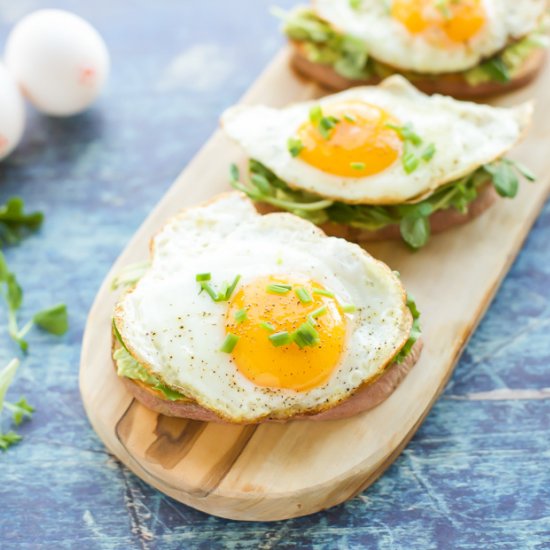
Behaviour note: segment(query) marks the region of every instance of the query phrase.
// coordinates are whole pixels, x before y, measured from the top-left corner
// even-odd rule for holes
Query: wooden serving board
[[[370,252],[401,272],[406,287],[415,295],[422,314],[425,346],[420,361],[390,398],[373,410],[347,420],[316,423],[305,421],[244,427],[204,423],[166,417],[150,411],[133,399],[116,375],[111,358],[111,315],[117,294],[110,291],[111,279],[122,267],[148,257],[148,239],[179,209],[194,205],[228,189],[228,166],[232,162],[244,163],[243,154],[218,131],[185,170],[134,236],[107,276],[90,311],[83,342],[80,376],[82,399],[92,425],[110,451],[142,479],[177,500],[211,514],[239,520],[277,520],[309,514],[339,504],[372,484],[399,454],[421,424],[446,383],[466,343],[484,313],[544,203],[550,188],[550,105],[547,100],[550,83],[550,66],[532,86],[498,101],[509,106],[534,97],[537,101],[535,123],[526,141],[512,154],[540,176],[537,184],[524,184],[516,200],[503,200],[472,223],[432,238],[427,247],[415,254],[396,241],[369,246]],[[296,76],[289,68],[287,51],[280,53],[242,101],[279,106],[321,95],[320,89]]]

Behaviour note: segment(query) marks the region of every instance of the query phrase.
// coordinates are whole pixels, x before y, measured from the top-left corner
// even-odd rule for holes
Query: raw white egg
[[[9,155],[18,144],[23,133],[25,118],[24,104],[21,95],[13,78],[8,72],[2,63],[0,63],[0,160]]]
[[[7,40],[5,56],[6,65],[17,81],[26,97],[31,101],[36,108],[46,114],[57,116],[69,116],[85,110],[97,97],[103,87],[109,71],[109,56],[107,48],[101,36],[88,22],[76,15],[62,10],[40,10],[26,16],[14,27]]]

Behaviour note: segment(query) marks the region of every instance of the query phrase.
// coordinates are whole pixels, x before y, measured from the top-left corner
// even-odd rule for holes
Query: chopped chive
[[[322,110],[320,105],[316,105],[310,108],[309,115],[310,122],[316,126],[319,125],[320,122],[323,117]]]
[[[292,343],[293,340],[291,335],[286,331],[283,331],[273,334],[268,337],[272,344],[276,347],[278,347]]]
[[[313,300],[311,296],[307,290],[303,287],[300,287],[296,289],[295,288],[295,292],[298,297],[302,303],[311,303]]]
[[[350,165],[353,170],[364,170],[366,166],[364,162],[352,162]]]
[[[338,122],[340,122],[338,118],[331,116],[326,117],[322,117],[318,125],[318,129],[324,139],[327,140],[330,138],[332,129],[335,127]]]
[[[273,332],[275,331],[275,327],[270,323],[265,321],[261,321],[263,322],[260,322],[260,326],[265,329],[271,332]]]
[[[290,137],[287,143],[288,152],[289,151],[292,157],[296,157],[299,156],[304,147],[302,141],[298,138]]]
[[[403,155],[402,160],[402,164],[404,169],[407,174],[411,174],[418,168],[420,161],[419,157],[414,154],[414,153],[410,151],[406,151]]]
[[[247,318],[247,312],[245,308],[239,310],[234,313],[234,319],[238,322],[236,323],[241,323],[245,321]]]
[[[278,284],[271,284],[266,287],[266,291],[277,294],[285,294],[289,292],[292,288],[292,286],[290,285],[284,284],[280,284],[276,283]]]
[[[231,180],[232,182],[236,182],[238,181],[240,177],[239,170],[236,164],[232,163],[230,167],[230,174]]]
[[[311,317],[316,318],[323,315],[327,312],[327,307],[328,306],[324,305],[314,310],[310,315]]]
[[[341,306],[343,311],[346,313],[354,313],[356,310],[357,309],[355,305],[351,304],[342,304]]]
[[[229,333],[228,333],[219,351],[226,353],[232,353],[239,339],[239,336]]]
[[[434,143],[430,143],[423,152],[421,156],[422,159],[427,162],[431,160],[436,152],[436,148]]]
[[[328,297],[334,297],[334,293],[330,291],[322,289],[316,288],[313,289],[313,294],[316,294]]]
[[[401,136],[403,140],[411,142],[413,145],[418,146],[422,144],[422,139],[419,135],[415,133],[411,124],[409,123],[403,126],[398,126],[387,122],[386,126],[396,132]]]
[[[343,116],[346,121],[351,122],[356,122],[356,120],[357,120],[355,116],[347,114],[344,114]]]
[[[311,323],[305,321],[293,334],[293,339],[296,344],[301,348],[308,346],[310,347],[316,345],[319,340],[319,335]]]
[[[203,290],[207,292],[211,299],[216,302],[219,301],[219,296],[216,292],[212,287],[209,282],[203,282],[205,281],[201,282],[201,291]]]
[[[202,273],[196,275],[196,281],[199,282],[209,281],[211,278],[211,274],[209,273]]]
[[[226,291],[225,292],[225,300],[229,300],[241,278],[241,275],[237,275],[234,279],[232,283],[228,287]]]
[[[311,313],[310,313],[308,317],[308,321],[314,326],[316,326],[317,325],[316,318],[320,316],[325,314],[327,312],[327,308],[325,304],[315,310]]]

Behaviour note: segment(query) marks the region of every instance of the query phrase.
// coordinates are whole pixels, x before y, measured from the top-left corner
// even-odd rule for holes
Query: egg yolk
[[[466,42],[478,33],[486,21],[486,12],[481,0],[444,0],[440,1],[434,0],[393,0],[391,11],[391,16],[405,26],[411,34],[425,34],[430,35],[435,39],[442,34],[453,42]]]
[[[334,126],[327,135],[323,135],[318,125],[310,120],[300,127],[297,136],[302,146],[299,159],[324,172],[343,177],[358,178],[380,173],[391,165],[400,157],[403,145],[401,139],[395,131],[389,128],[387,124],[400,125],[398,121],[387,112],[378,106],[358,101],[350,101],[323,108],[323,116],[336,118]]]
[[[232,353],[233,359],[239,371],[257,386],[305,391],[325,383],[339,364],[344,349],[346,333],[346,318],[336,298],[314,293],[315,289],[323,291],[324,287],[312,280],[286,276],[268,276],[258,278],[238,290],[231,300],[226,315],[226,331],[240,337]],[[276,348],[268,337],[282,331],[292,333],[308,320],[308,316],[326,305],[325,312],[314,319],[314,327],[318,334],[318,342],[314,345],[300,348],[296,343],[290,343]],[[267,291],[268,286],[275,284],[291,285],[292,289],[282,295]],[[300,300],[296,292],[300,287],[305,289],[311,301],[306,303]],[[235,313],[246,310],[246,318],[239,323],[235,318]],[[270,323],[272,330],[261,324]]]

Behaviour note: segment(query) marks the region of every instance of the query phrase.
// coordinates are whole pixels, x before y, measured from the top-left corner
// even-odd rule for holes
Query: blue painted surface
[[[48,218],[41,232],[6,253],[26,292],[22,317],[61,299],[67,302],[71,315],[71,331],[60,340],[34,332],[30,338],[31,353],[23,364],[12,398],[23,392],[38,410],[33,420],[21,428],[26,440],[0,457],[0,548],[168,549],[225,547],[232,548],[491,548],[514,549],[550,547],[550,400],[542,389],[550,387],[550,238],[550,206],[545,209],[486,317],[470,343],[449,386],[405,452],[372,488],[344,505],[312,517],[273,524],[243,524],[214,518],[183,506],[142,483],[107,453],[85,419],[78,392],[78,363],[85,318],[102,278],[132,234],[187,162],[215,128],[219,112],[237,100],[280,46],[277,25],[266,12],[271,0],[150,1],[117,2],[78,0],[52,3],[86,16],[104,35],[112,52],[113,70],[106,94],[90,112],[69,120],[52,120],[29,111],[29,123],[23,144],[7,163],[0,164],[0,200],[20,193],[32,208],[44,209]],[[53,4],[42,0],[0,0],[0,46],[12,22],[26,12]],[[16,351],[5,333],[4,313],[0,311],[0,359],[4,364]],[[278,1],[281,6],[291,6],[292,0]]]

